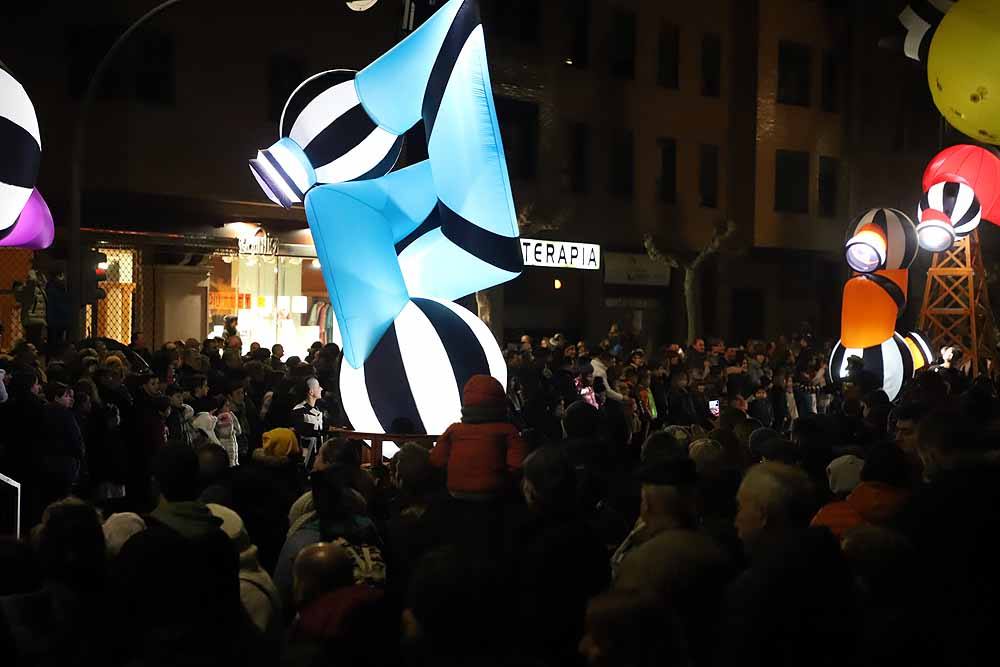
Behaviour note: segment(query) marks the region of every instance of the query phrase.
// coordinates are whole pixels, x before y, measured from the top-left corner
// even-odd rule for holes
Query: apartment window
[[[718,204],[719,166],[719,147],[715,145],[701,144],[699,148],[699,183],[700,205],[705,207],[716,208]]]
[[[582,123],[572,123],[569,130],[569,149],[568,153],[569,161],[568,169],[570,190],[575,193],[586,193],[590,191],[590,156],[591,134],[590,127]]]
[[[175,72],[174,57],[175,53],[173,37],[166,34],[153,32],[138,37],[135,46],[135,57],[133,61],[135,72],[135,93],[138,100],[151,104],[165,106],[175,103]]]
[[[285,105],[290,95],[307,77],[305,64],[301,59],[285,54],[277,54],[270,57],[268,80],[268,119],[275,122],[279,121]]]
[[[703,96],[712,97],[721,97],[721,72],[722,50],[721,37],[717,34],[710,34],[703,35],[701,50],[701,59],[702,81],[701,91]]]
[[[660,27],[658,42],[658,60],[657,79],[660,86],[670,89],[677,89],[679,85],[679,26],[663,23]]]
[[[564,0],[563,11],[569,31],[569,40],[567,56],[565,61],[567,65],[586,68],[589,64],[591,0]]]
[[[612,143],[609,155],[610,159],[609,170],[609,190],[613,195],[622,196],[629,196],[633,193],[634,170],[633,147],[633,134],[629,131],[624,131],[612,137]]]
[[[676,138],[659,138],[658,143],[660,158],[660,171],[658,183],[659,198],[661,202],[671,204],[676,203],[677,195],[677,149]]]
[[[777,101],[783,104],[802,106],[809,106],[810,102],[811,84],[810,78],[811,66],[811,51],[808,46],[788,41],[780,41],[779,46],[779,69]]]
[[[839,160],[833,157],[819,156],[819,163],[818,200],[820,216],[824,217],[833,218],[837,216],[839,169]]]
[[[539,109],[536,103],[497,96],[495,102],[509,173],[513,178],[533,180],[537,174],[538,152],[538,135]]]
[[[634,77],[635,61],[635,45],[636,23],[635,13],[622,10],[615,10],[612,16],[611,25],[611,38],[609,60],[611,75],[617,78],[630,79]]]
[[[839,96],[840,92],[839,71],[839,66],[837,56],[833,51],[823,51],[821,79],[821,107],[824,112],[835,112],[839,111],[840,101]]]
[[[505,41],[532,44],[538,42],[540,22],[540,7],[541,3],[536,0],[494,0],[483,4],[484,25],[491,35]]]
[[[808,152],[784,150],[777,150],[776,154],[775,171],[775,211],[788,213],[809,214],[809,167],[810,157]]]

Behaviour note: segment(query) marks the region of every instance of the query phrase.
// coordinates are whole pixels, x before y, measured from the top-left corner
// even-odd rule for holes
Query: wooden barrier
[[[354,439],[370,441],[372,447],[362,450],[363,464],[382,465],[382,456],[383,442],[389,441],[399,444],[406,442],[414,442],[430,450],[440,435],[394,434],[359,432],[335,427],[329,427],[329,434]]]

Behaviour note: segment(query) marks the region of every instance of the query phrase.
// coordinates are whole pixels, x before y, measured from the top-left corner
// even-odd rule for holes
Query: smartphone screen
[[[710,413],[713,417],[718,417],[720,414],[720,400],[708,400],[708,405]]]

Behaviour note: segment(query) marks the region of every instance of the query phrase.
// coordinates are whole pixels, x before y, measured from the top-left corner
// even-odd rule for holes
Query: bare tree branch
[[[718,227],[709,242],[691,262],[682,261],[673,253],[664,252],[658,248],[651,234],[643,234],[643,244],[648,256],[653,261],[667,265],[675,269],[695,270],[720,248],[736,231],[736,223],[729,219],[724,227]]]
[[[541,232],[557,231],[563,228],[564,224],[574,215],[573,207],[561,207],[556,214],[551,216],[537,213],[534,201],[521,207],[518,213],[518,224],[521,234],[533,234]]]
[[[651,234],[646,233],[643,238],[643,244],[647,254],[652,261],[665,264],[675,269],[680,269],[685,268],[685,265],[677,259],[675,255],[668,253],[663,253],[656,245]]]
[[[736,225],[734,221],[728,220],[724,228],[717,228],[710,241],[699,253],[690,265],[692,269],[697,269],[705,260],[718,251],[722,244],[736,232]]]

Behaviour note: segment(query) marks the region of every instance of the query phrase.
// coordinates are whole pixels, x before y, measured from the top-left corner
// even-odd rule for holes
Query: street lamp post
[[[101,60],[90,80],[81,104],[75,128],[71,160],[69,237],[68,259],[69,267],[68,274],[72,281],[70,292],[70,334],[73,340],[79,340],[82,334],[81,327],[82,294],[81,237],[81,193],[85,152],[86,126],[88,114],[104,75],[121,47],[126,43],[133,33],[151,19],[184,0],[168,0],[156,6],[137,20],[120,35]]]

